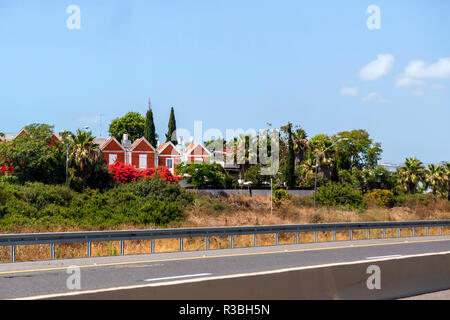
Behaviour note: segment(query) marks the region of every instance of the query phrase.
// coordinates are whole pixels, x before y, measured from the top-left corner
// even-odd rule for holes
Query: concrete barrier
[[[278,270],[275,271],[173,282],[66,294],[55,296],[40,297],[47,299],[79,299],[93,300],[97,299],[180,300],[287,300],[310,299],[393,299],[416,295],[450,288],[450,252],[434,254],[427,254],[394,258],[373,260],[367,260],[356,262]],[[372,275],[368,272],[368,267],[376,264],[380,269],[381,289],[369,289],[367,285],[368,278]]]

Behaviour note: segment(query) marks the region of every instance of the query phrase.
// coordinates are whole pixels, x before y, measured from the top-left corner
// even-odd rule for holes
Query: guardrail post
[[[55,244],[53,243],[51,243],[51,260],[55,260]]]
[[[349,236],[350,240],[353,240],[353,230],[350,229],[349,232]]]
[[[254,247],[257,247],[258,246],[257,235],[255,232],[254,237]]]
[[[11,260],[14,264],[15,260],[15,245],[12,245],[11,248]]]
[[[415,235],[415,229],[416,228],[412,227],[412,237],[416,236]]]
[[[299,232],[296,232],[296,244],[299,244]]]
[[[154,253],[155,251],[155,239],[151,239],[151,253]]]
[[[121,240],[120,247],[120,255],[124,255],[124,240]]]
[[[439,236],[443,235],[442,234],[442,226],[439,226]]]
[[[426,227],[426,236],[430,235],[429,234],[429,227]]]
[[[89,240],[87,243],[87,257],[91,257],[91,243]]]
[[[386,229],[383,229],[382,231],[383,235],[383,239],[387,238],[386,237]]]
[[[333,241],[336,241],[336,232],[334,229],[333,234]]]
[[[275,235],[275,245],[278,246],[279,242],[279,235],[278,231]]]
[[[401,228],[398,228],[398,238],[401,238]]]
[[[183,252],[183,239],[184,238],[180,237],[180,246],[179,244],[180,248],[180,252]]]
[[[319,232],[315,231],[315,241],[317,244],[318,240],[318,233]]]
[[[209,250],[210,244],[210,240],[209,236],[206,236],[206,250]]]
[[[231,247],[233,250],[234,246],[234,235],[231,235]]]
[[[368,239],[366,240],[370,240],[370,229],[367,229],[366,234],[367,234],[366,238]]]

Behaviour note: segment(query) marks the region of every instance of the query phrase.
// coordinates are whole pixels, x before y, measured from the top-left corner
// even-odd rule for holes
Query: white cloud
[[[385,75],[391,70],[394,65],[394,56],[390,54],[377,54],[377,59],[371,62],[365,66],[359,71],[359,75],[360,79],[368,81],[375,80],[380,78]]]
[[[356,87],[342,87],[340,91],[341,95],[344,96],[358,96],[358,88]]]
[[[435,90],[441,90],[445,88],[445,86],[441,84],[437,83],[432,84],[430,85],[430,89]]]
[[[414,96],[420,96],[424,95],[424,91],[422,89],[418,88],[416,89],[415,89],[410,93]]]
[[[362,101],[368,103],[378,103],[382,104],[386,103],[390,103],[390,101],[386,99],[382,96],[379,94],[375,92],[372,92],[362,98]]]
[[[410,62],[405,69],[404,73],[397,77],[396,84],[399,87],[417,86],[423,84],[422,79],[439,79],[450,78],[450,58],[441,58],[436,62],[428,65],[424,62],[420,60],[415,60]]]
[[[415,79],[404,75],[401,75],[397,77],[396,82],[396,86],[398,87],[402,87],[419,86],[424,84],[424,82],[420,80]]]

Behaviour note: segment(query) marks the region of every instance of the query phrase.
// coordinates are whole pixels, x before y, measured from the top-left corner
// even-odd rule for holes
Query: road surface
[[[52,294],[74,292],[67,287],[67,280],[72,274],[66,273],[69,266],[80,266],[81,291],[112,288],[162,282],[240,274],[316,265],[369,260],[419,254],[445,252],[450,251],[450,235],[440,237],[426,237],[328,242],[294,245],[287,245],[189,252],[163,253],[126,256],[102,257],[48,261],[14,263],[0,264],[0,299],[24,298]]]

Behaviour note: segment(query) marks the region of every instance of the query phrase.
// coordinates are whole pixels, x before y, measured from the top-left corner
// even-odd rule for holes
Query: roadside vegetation
[[[172,227],[301,223],[315,223],[339,221],[399,220],[420,219],[448,219],[450,214],[449,195],[449,164],[426,166],[416,158],[410,158],[395,172],[391,172],[378,165],[382,144],[372,141],[365,130],[342,132],[332,136],[320,134],[308,140],[306,131],[290,124],[282,128],[280,147],[280,171],[273,177],[273,212],[270,211],[270,197],[223,196],[215,197],[200,195],[195,189],[212,188],[236,188],[239,184],[236,178],[231,177],[220,165],[213,163],[179,165],[176,177],[166,168],[140,170],[118,163],[108,168],[104,162],[91,133],[79,130],[75,133],[61,132],[62,142],[52,139],[53,127],[41,124],[26,126],[26,132],[13,141],[0,144],[0,232],[32,232]],[[262,165],[238,164],[241,177],[253,182],[254,187],[267,187],[271,177],[260,175]],[[289,196],[288,190],[295,188],[312,188],[316,169],[318,187],[316,197],[318,209],[314,209],[312,197]],[[234,148],[244,146],[246,159],[253,157],[249,142],[256,137],[237,137],[233,142]],[[193,191],[182,188],[178,183],[181,177],[194,186]],[[67,148],[69,157],[67,183],[65,169]],[[146,121],[140,118],[144,131]],[[175,128],[174,117],[170,129]],[[317,156],[319,167],[314,165]]]

